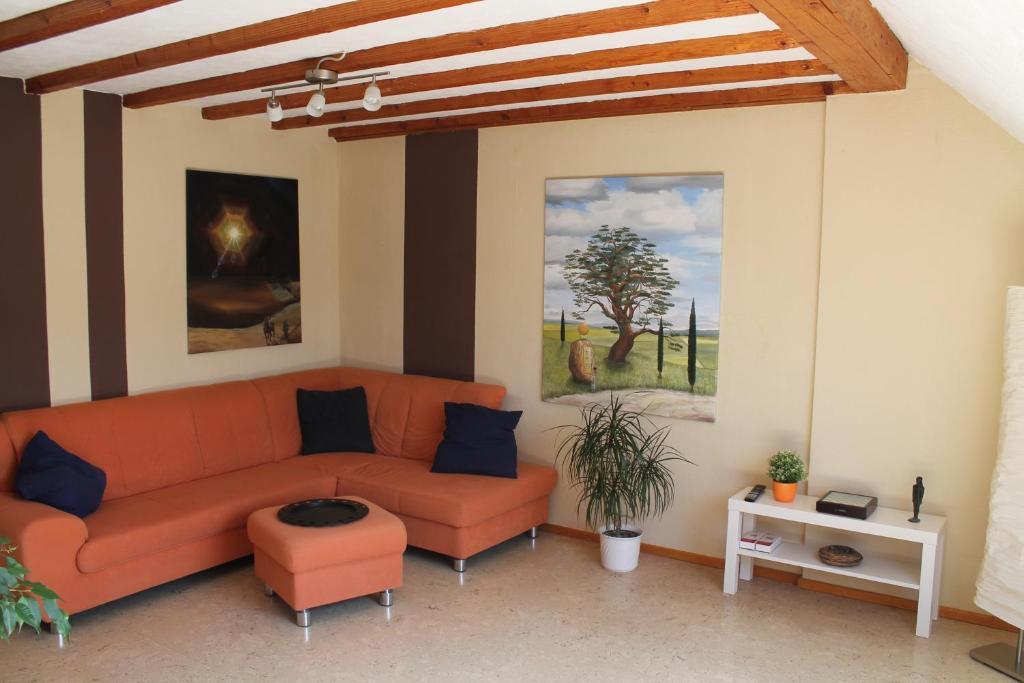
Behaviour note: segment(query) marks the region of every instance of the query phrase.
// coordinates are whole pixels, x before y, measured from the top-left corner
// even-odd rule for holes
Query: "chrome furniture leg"
[[[393,604],[393,589],[386,589],[379,592],[377,598],[379,605],[385,607],[391,607]]]
[[[268,584],[264,584],[264,593],[266,597],[272,597],[274,596],[274,592],[273,590]]]
[[[453,558],[453,570],[460,573],[465,572],[466,566],[466,560]]]
[[[539,531],[538,527],[534,526],[529,529],[527,533],[528,538],[533,539],[537,539]]]
[[[296,624],[301,627],[306,628],[310,626],[310,613],[308,609],[304,609],[302,610],[298,610],[295,612]]]

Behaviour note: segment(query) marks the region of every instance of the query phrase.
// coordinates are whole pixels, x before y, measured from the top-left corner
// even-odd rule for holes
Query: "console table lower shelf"
[[[800,496],[791,503],[778,503],[767,490],[757,502],[749,503],[743,500],[749,489],[745,488],[729,499],[729,519],[727,535],[724,592],[733,595],[738,589],[738,580],[751,580],[754,558],[870,581],[917,590],[919,595],[916,634],[925,638],[930,637],[932,621],[938,618],[939,594],[944,536],[945,518],[933,515],[921,515],[921,523],[908,523],[909,512],[879,507],[867,521],[822,513],[815,511],[816,497]],[[739,544],[742,533],[755,529],[758,516],[785,520],[846,531],[913,542],[921,545],[921,563],[912,560],[869,554],[856,567],[837,567],[825,564],[818,557],[817,548],[801,543],[785,541],[771,553],[741,548]]]

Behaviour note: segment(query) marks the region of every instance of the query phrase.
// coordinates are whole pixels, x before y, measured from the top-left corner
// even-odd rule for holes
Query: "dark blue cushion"
[[[43,503],[83,518],[96,510],[101,503],[106,484],[106,476],[104,471],[67,451],[41,431],[37,431],[24,449],[16,477],[16,490],[25,499]]]
[[[438,447],[431,472],[475,474],[511,478],[517,478],[517,449],[514,431],[522,415],[522,411],[501,411],[473,404],[445,402],[444,406],[446,421],[444,439]]]
[[[305,455],[334,452],[375,452],[369,420],[366,393],[362,385],[353,388],[336,391],[317,391],[297,389],[297,407],[302,438],[301,454]]]

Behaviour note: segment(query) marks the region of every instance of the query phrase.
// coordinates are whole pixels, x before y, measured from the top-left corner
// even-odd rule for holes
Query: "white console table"
[[[728,524],[725,560],[724,593],[736,594],[739,579],[748,580],[752,578],[752,562],[755,558],[918,590],[918,603],[916,635],[926,638],[930,636],[932,623],[938,616],[945,524],[945,517],[921,514],[919,524],[907,521],[912,512],[880,507],[866,520],[816,512],[816,497],[800,495],[791,503],[775,502],[770,486],[755,503],[743,500],[749,491],[747,486],[728,500]],[[756,528],[757,517],[767,517],[921,544],[920,563],[866,553],[863,561],[857,567],[843,568],[826,565],[817,556],[817,547],[785,541],[770,554],[741,548],[739,544],[742,533]]]

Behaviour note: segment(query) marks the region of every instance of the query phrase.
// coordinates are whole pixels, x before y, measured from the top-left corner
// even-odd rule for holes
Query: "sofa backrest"
[[[129,397],[7,413],[1,418],[18,456],[37,430],[42,430],[65,448],[104,470],[107,476],[105,501],[272,461],[273,444],[263,398],[251,382],[231,382],[221,384],[158,392]]]
[[[335,367],[242,381],[187,388],[114,399],[7,413],[0,416],[0,490],[13,490],[18,457],[37,430],[42,430],[65,448],[106,471],[108,482],[104,497],[105,501],[298,455],[302,446],[296,404],[296,388],[327,390],[365,386],[375,447],[380,454],[426,460],[432,459],[444,432],[444,401],[475,403],[499,409],[506,390],[500,386],[344,367]]]
[[[506,392],[503,386],[393,373],[348,367],[340,367],[301,372],[256,379],[254,383],[264,396],[270,417],[275,459],[283,459],[298,454],[301,449],[301,435],[296,407],[296,390],[300,388],[314,390],[333,390],[361,386],[365,387],[374,444],[378,453],[391,456],[431,460],[442,438],[444,429],[444,402],[464,402],[499,408]]]

